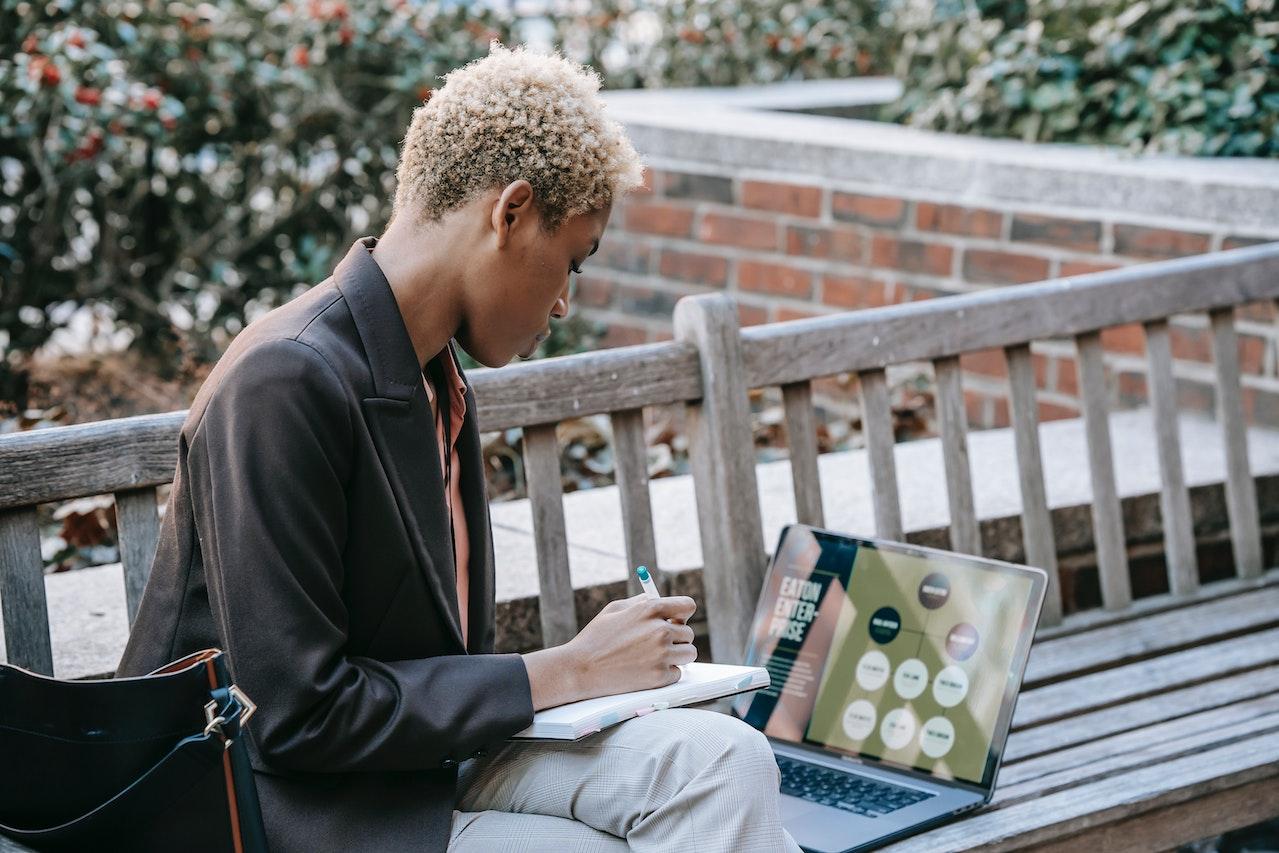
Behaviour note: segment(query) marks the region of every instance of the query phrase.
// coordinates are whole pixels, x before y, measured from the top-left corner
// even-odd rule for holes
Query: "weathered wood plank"
[[[1121,508],[1115,481],[1102,348],[1099,333],[1092,332],[1077,336],[1079,381],[1088,452],[1088,464],[1092,489],[1092,519],[1103,606],[1111,610],[1125,608],[1132,600]]]
[[[747,384],[751,387],[771,386],[847,371],[856,372],[1048,338],[1073,336],[1110,326],[1160,319],[1171,315],[1279,297],[1279,245],[1272,244],[1127,267],[1081,276],[885,307],[748,327],[742,331]]]
[[[1012,764],[1118,733],[1176,718],[1180,716],[1221,707],[1279,691],[1279,664],[1250,670],[1158,694],[1157,700],[1143,699],[1098,709],[1055,721],[1050,724],[1015,730],[1009,737],[1004,754],[1005,764]]]
[[[0,510],[0,619],[3,623],[8,663],[47,675],[53,675],[53,663],[46,596],[36,510],[31,508]]]
[[[1271,778],[1217,790],[1213,786],[1195,794],[1189,801],[1175,800],[1131,818],[1092,827],[1048,845],[1035,845],[1036,853],[1076,853],[1082,848],[1099,851],[1138,850],[1169,850],[1273,819],[1276,815],[1274,803],[1279,802],[1279,779]],[[1229,780],[1222,780],[1220,784],[1229,784]]]
[[[1216,374],[1217,417],[1222,429],[1226,461],[1226,495],[1233,553],[1237,574],[1242,577],[1253,577],[1260,573],[1263,566],[1256,494],[1248,460],[1246,425],[1241,397],[1238,341],[1234,326],[1232,307],[1211,312],[1212,345]]]
[[[147,487],[142,489],[116,492],[115,501],[120,551],[126,595],[126,611],[129,624],[133,623],[151,568],[159,535],[159,519],[155,487]]]
[[[1218,639],[1279,625],[1279,587],[1269,587],[1235,596],[1207,601],[1187,607],[1151,614],[1132,622],[1100,627],[1089,631],[1033,643],[1023,680],[1023,690],[1104,668],[1193,646]]]
[[[704,398],[688,407],[689,453],[693,473],[704,566],[703,573],[712,655],[715,662],[738,663],[744,658],[750,625],[766,566],[752,436],[749,419],[748,389],[745,385],[736,304],[722,293],[680,298],[673,313],[676,339],[697,346]]]
[[[1160,504],[1170,591],[1179,595],[1193,593],[1199,586],[1197,561],[1189,496],[1183,470],[1177,408],[1177,395],[1172,370],[1172,359],[1167,320],[1148,322],[1145,327],[1149,373],[1149,394],[1152,407],[1161,476]]]
[[[1038,415],[1032,359],[1029,345],[1023,344],[1005,349],[1010,385],[1010,415],[1013,429],[1022,507],[1021,524],[1026,563],[1046,570],[1048,582],[1040,619],[1040,626],[1058,625],[1062,620],[1062,602],[1059,572],[1051,515],[1047,503],[1038,426]]]
[[[933,361],[937,387],[937,410],[941,432],[942,451],[949,511],[950,546],[952,551],[977,555],[982,553],[981,539],[975,511],[969,458],[966,437],[966,413],[961,382],[961,373],[958,356],[950,356]]]
[[[22,506],[157,485],[171,481],[177,459],[177,435],[187,412],[179,412],[114,419],[91,423],[48,428],[0,436],[0,509]]]
[[[1196,809],[1196,802],[1222,791],[1251,787],[1254,796],[1279,791],[1271,782],[1279,779],[1279,731],[1233,743],[1219,748],[1153,764],[1003,808],[981,811],[966,819],[883,849],[890,851],[1015,850],[1070,839],[1070,845],[1059,849],[1086,849],[1091,846],[1086,835],[1103,834],[1108,826],[1146,815],[1153,820],[1173,807]],[[1140,842],[1124,849],[1159,849]],[[1149,831],[1149,824],[1143,820],[1141,832]]]
[[[1233,577],[1215,581],[1202,585],[1193,597],[1177,596],[1170,593],[1164,593],[1136,599],[1123,611],[1112,611],[1096,608],[1070,614],[1057,626],[1040,626],[1036,633],[1036,642],[1080,633],[1104,626],[1132,623],[1156,613],[1171,611],[1212,600],[1225,599],[1279,583],[1279,567],[1266,570],[1259,578],[1241,578]]]
[[[895,439],[892,415],[885,372],[881,369],[859,373],[862,407],[862,420],[871,480],[870,485],[877,537],[899,541],[904,538],[895,462]]]
[[[559,447],[554,424],[543,424],[524,429],[524,461],[527,485],[532,512],[539,581],[539,606],[543,646],[549,648],[566,642],[576,636],[577,628],[564,519]]]
[[[786,384],[782,387],[790,465],[798,522],[818,527],[825,527],[820,485],[816,436],[816,427],[812,399],[811,385],[808,381]]]
[[[495,431],[519,426],[556,422],[574,417],[697,399],[702,393],[696,348],[685,342],[667,341],[606,349],[509,365],[498,369],[476,368],[466,374],[475,391],[480,431]]]
[[[614,462],[622,515],[624,540],[628,563],[627,586],[631,595],[641,592],[641,586],[633,568],[641,564],[647,567],[659,589],[663,589],[664,580],[657,568],[657,563],[647,465],[647,453],[642,409],[630,409],[612,413],[610,417],[612,429]]]
[[[1279,627],[1265,630],[1162,655],[1031,689],[1020,694],[1014,714],[1013,727],[1020,728],[1043,724],[1105,706],[1149,697],[1185,685],[1279,662]]]
[[[479,368],[467,372],[467,380],[474,388],[481,431],[496,431],[519,426],[557,422],[571,417],[694,399],[702,395],[695,348],[687,344],[669,341],[597,351],[506,366],[499,370]],[[177,460],[177,436],[187,412],[180,411],[23,432],[0,437],[0,509],[170,483]]]
[[[1002,807],[1031,796],[1038,796],[1084,781],[1100,778],[1118,771],[1212,747],[1254,735],[1279,730],[1279,692],[1265,695],[1112,735],[1002,767],[994,803]]]

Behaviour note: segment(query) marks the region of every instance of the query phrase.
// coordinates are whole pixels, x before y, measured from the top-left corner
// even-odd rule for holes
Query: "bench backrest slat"
[[[543,643],[547,647],[567,642],[575,636],[578,629],[570,573],[562,495],[560,456],[555,423],[532,426],[525,429],[523,439],[525,476],[532,513],[540,592],[539,603]]]
[[[1116,486],[1102,345],[1099,332],[1093,331],[1077,335],[1076,342],[1081,404],[1084,421],[1092,499],[1091,514],[1103,606],[1108,609],[1123,609],[1132,599],[1121,508]]]
[[[883,369],[861,371],[859,378],[862,406],[862,423],[866,443],[872,501],[877,536],[893,540],[903,539],[903,527],[895,459],[894,442],[895,436],[886,375]]]
[[[634,570],[637,565],[644,565],[649,569],[659,589],[663,589],[664,579],[658,570],[649,484],[647,449],[644,430],[643,410],[636,408],[613,412],[610,416],[614,465],[621,509],[624,542],[627,558],[627,586],[630,594],[637,594],[642,588]]]
[[[499,369],[477,368],[467,372],[467,380],[474,386],[481,433],[546,423],[555,423],[574,417],[677,402],[701,396],[697,349],[674,340],[583,353],[510,365]]]
[[[736,304],[721,293],[708,295],[715,298],[696,297],[681,299],[674,311],[675,339],[693,344],[700,354],[701,401],[688,405],[689,454],[693,469],[703,562],[703,582],[712,656],[716,661],[741,661],[745,654],[751,621],[767,567],[747,391]]]
[[[158,540],[159,524],[156,489],[152,487],[116,492],[114,496],[116,510],[119,547],[123,571],[128,624],[132,625],[149,575]]]
[[[0,509],[26,506],[168,483],[172,479],[177,458],[176,436],[187,413],[183,411],[116,419],[5,435],[0,443]]]
[[[1246,426],[1241,394],[1238,343],[1233,316],[1233,307],[1225,307],[1210,312],[1212,346],[1216,375],[1217,416],[1222,428],[1226,466],[1226,495],[1234,562],[1240,577],[1258,577],[1263,569],[1262,551],[1256,494],[1248,460]]]
[[[825,527],[818,463],[818,452],[811,383],[804,381],[782,385],[784,413],[797,521],[817,527]]]
[[[1197,560],[1188,488],[1185,482],[1177,407],[1177,392],[1172,370],[1172,354],[1167,320],[1148,321],[1144,326],[1147,354],[1148,384],[1161,478],[1160,505],[1167,568],[1170,592],[1180,595],[1193,593],[1199,586]]]
[[[0,618],[3,622],[7,658],[10,663],[47,675],[53,675],[52,650],[36,508],[27,508],[0,510]]]
[[[950,520],[950,546],[953,551],[977,555],[982,553],[980,534],[976,516],[966,435],[966,415],[958,356],[948,356],[933,361],[937,391],[936,398]]]
[[[1066,337],[1110,327],[1279,297],[1279,244],[1267,244],[1006,288],[996,288],[949,297],[747,327],[741,330],[748,388],[766,387],[849,371],[861,371],[1045,339]]]
[[[1010,390],[1009,410],[1013,433],[1022,505],[1021,524],[1026,563],[1046,570],[1049,577],[1041,616],[1041,624],[1058,625],[1062,617],[1062,600],[1052,519],[1047,503],[1038,426],[1038,416],[1033,362],[1029,343],[1005,348]]]

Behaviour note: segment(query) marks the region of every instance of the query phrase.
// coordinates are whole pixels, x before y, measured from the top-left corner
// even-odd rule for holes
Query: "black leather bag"
[[[191,654],[142,677],[80,680],[56,679],[0,663],[0,833],[34,850],[202,851],[264,853],[267,849],[255,784],[242,734],[255,706],[230,680],[226,657],[220,649],[208,649]]]

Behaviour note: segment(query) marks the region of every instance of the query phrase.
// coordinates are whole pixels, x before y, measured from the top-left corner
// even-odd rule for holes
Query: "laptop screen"
[[[769,736],[916,769],[937,777],[990,786],[1003,737],[998,737],[1001,707],[1013,698],[1042,596],[1042,574],[1034,570],[894,543],[876,543],[799,525],[784,528],[755,615],[747,663],[769,669],[771,687],[738,697],[735,713]]]

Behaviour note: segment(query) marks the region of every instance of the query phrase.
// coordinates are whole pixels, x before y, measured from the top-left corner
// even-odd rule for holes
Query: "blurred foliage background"
[[[520,5],[399,0],[173,0],[0,0],[0,404],[21,410],[27,397],[30,355],[66,328],[110,351],[132,350],[163,380],[208,365],[247,322],[323,278],[357,235],[379,232],[388,214],[398,145],[411,113],[446,71],[487,53],[488,40],[544,42],[598,68],[610,87],[718,85],[890,73],[904,81],[905,95],[880,117],[923,127],[1042,141],[1104,143],[1139,150],[1222,156],[1279,157],[1279,27],[1274,0],[610,0],[520,0]],[[549,355],[590,347],[599,329],[577,320],[542,350]]]

